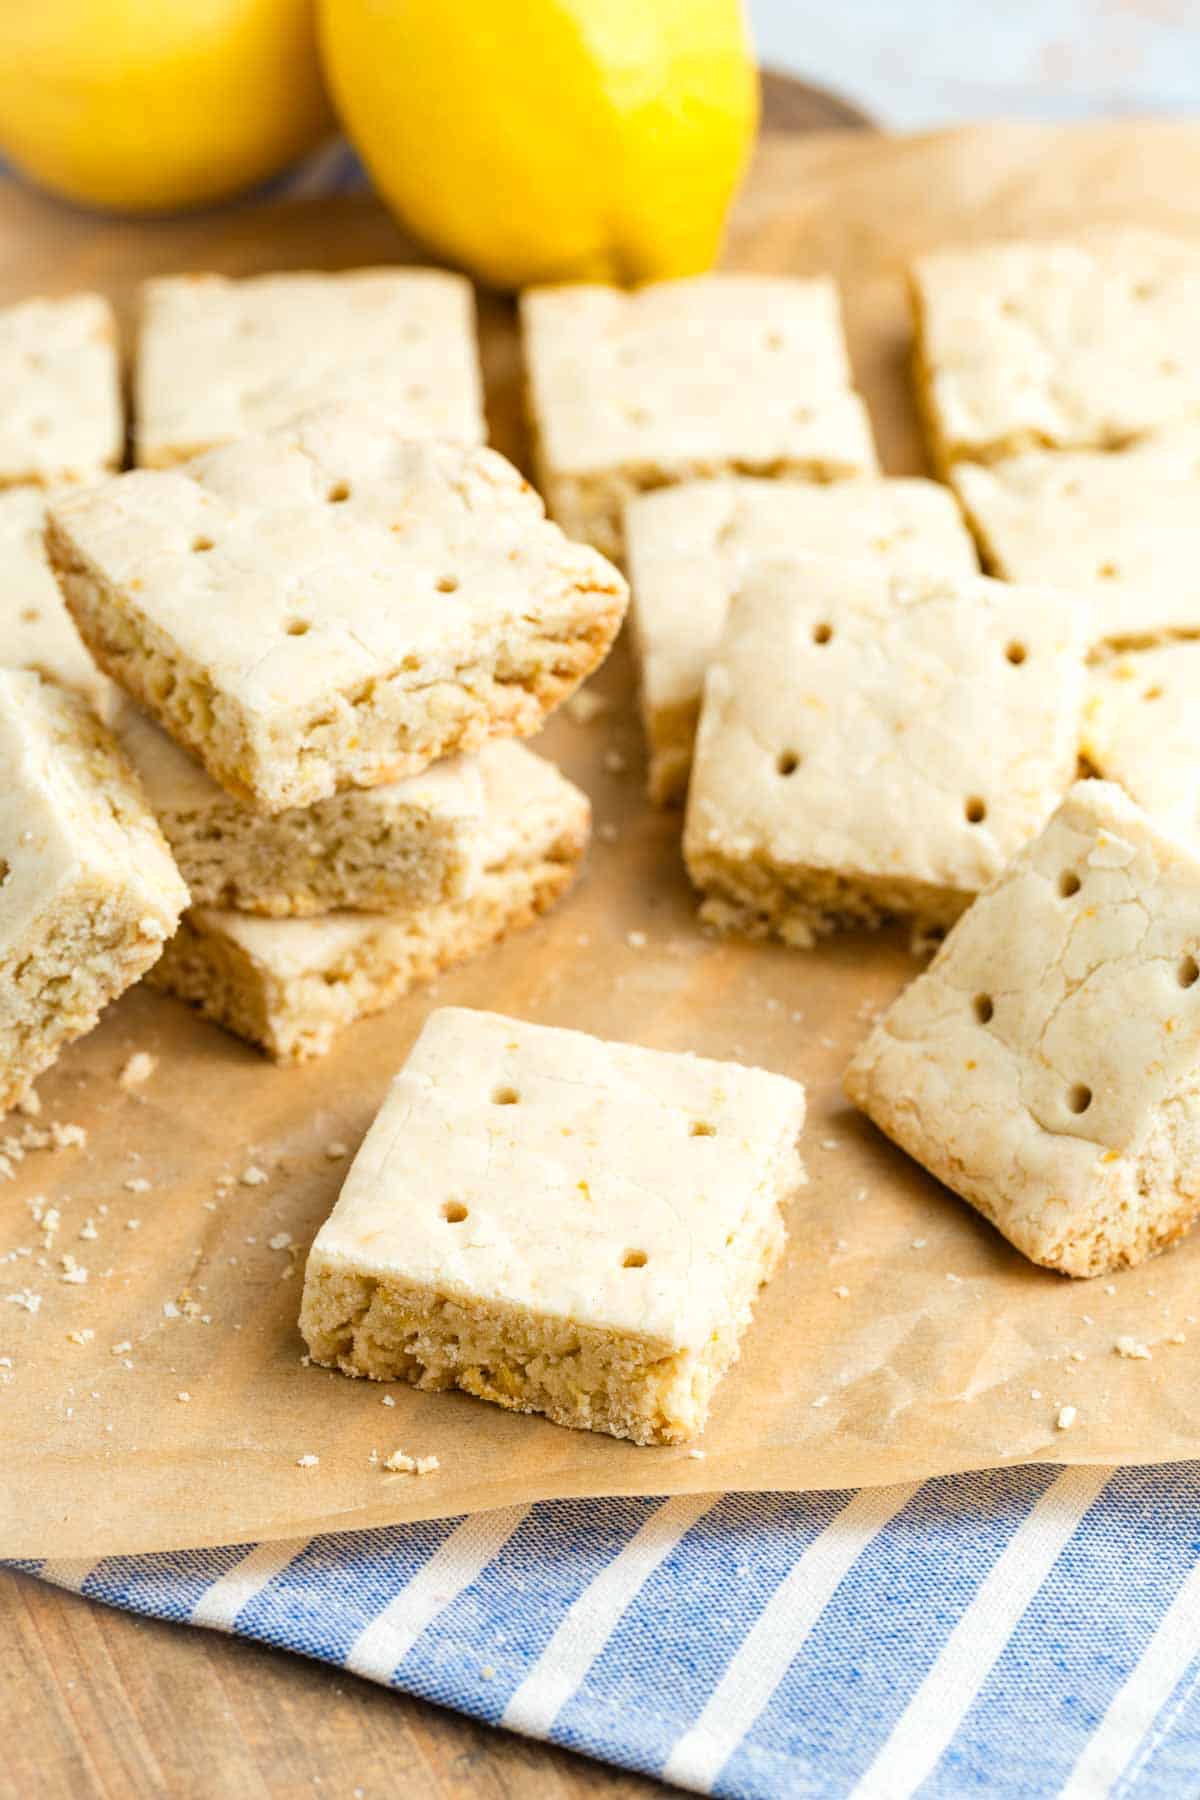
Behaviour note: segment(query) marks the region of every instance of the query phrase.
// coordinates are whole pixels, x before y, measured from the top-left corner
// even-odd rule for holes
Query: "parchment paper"
[[[916,970],[899,935],[839,938],[811,955],[704,939],[678,856],[679,818],[645,806],[630,664],[622,647],[596,684],[613,708],[586,726],[561,717],[540,744],[593,794],[601,831],[584,885],[547,923],[344,1037],[328,1060],[283,1072],[166,999],[134,991],[40,1085],[44,1117],[86,1127],[86,1147],[30,1151],[0,1193],[0,1406],[0,1555],[89,1555],[258,1539],[456,1513],[553,1496],[883,1483],[1017,1461],[1153,1461],[1200,1456],[1200,1235],[1114,1281],[1075,1284],[1032,1267],[844,1106],[838,1076],[871,1017]],[[296,1323],[305,1248],[333,1201],[348,1163],[325,1154],[332,1142],[354,1147],[429,1008],[449,1001],[781,1069],[809,1085],[808,1187],[790,1210],[790,1249],[715,1405],[702,1460],[557,1428],[461,1397],[382,1388],[302,1365]],[[905,380],[908,331],[900,274],[909,255],[935,243],[1126,217],[1200,230],[1200,128],[1125,125],[1092,129],[992,128],[907,140],[843,137],[766,144],[731,237],[730,263],[772,270],[835,268],[843,280],[855,358],[891,471],[922,466]],[[58,212],[48,234],[24,199],[8,215],[0,277],[6,294],[101,283],[124,303],[134,278],[153,270],[354,264],[400,254],[395,232],[372,202],[266,209],[168,227],[98,227]],[[495,439],[515,452],[517,356],[508,309],[489,301],[484,313]],[[400,1449],[441,1459],[435,1476],[387,1475],[369,1459]],[[150,1080],[126,1091],[118,1071],[140,1049],[159,1058]],[[37,1195],[61,1217],[49,1251],[28,1207]],[[1113,1353],[1123,1334],[1147,1345],[1150,1361]],[[63,1253],[88,1270],[86,1283],[63,1281]],[[23,1290],[42,1296],[36,1313],[3,1297]],[[1072,1430],[1055,1428],[1062,1405],[1078,1409]],[[269,1177],[255,1186],[237,1179],[254,1166]]]

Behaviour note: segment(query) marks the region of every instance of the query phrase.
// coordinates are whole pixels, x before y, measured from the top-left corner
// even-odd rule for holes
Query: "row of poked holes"
[[[441,1209],[441,1216],[448,1223],[454,1225],[463,1223],[470,1217],[469,1210],[462,1202],[450,1200],[443,1203]],[[648,1261],[647,1253],[642,1249],[631,1248],[624,1251],[622,1257],[622,1267],[629,1269],[645,1267]]]

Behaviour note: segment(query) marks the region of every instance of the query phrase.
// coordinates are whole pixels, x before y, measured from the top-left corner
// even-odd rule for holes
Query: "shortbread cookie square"
[[[540,499],[509,463],[489,449],[407,440],[383,414],[336,403],[278,432],[254,435],[171,470],[130,472],[51,506],[47,537],[50,556],[73,616],[96,659],[237,799],[266,813],[313,804],[337,791],[401,779],[448,755],[475,751],[492,736],[527,735],[602,661],[619,627],[628,595],[623,579],[608,563],[546,521]]]
[[[190,891],[193,906],[228,908],[278,918],[303,917],[344,909],[374,912],[455,901],[469,892],[480,871],[484,789],[476,758],[454,757],[402,781],[332,795],[310,807],[263,815],[237,802],[133,704],[127,700],[114,712],[113,729],[136,770]]]
[[[1194,573],[1200,565],[1200,424],[1182,427],[1119,451],[1030,452],[986,466],[962,462],[953,467],[951,479],[980,545],[986,567],[1003,578],[1068,586],[1091,596],[1097,640],[1138,644],[1176,634],[1200,634],[1200,585]]]
[[[528,290],[521,307],[538,478],[550,512],[570,534],[616,557],[622,550],[621,517],[624,503],[638,492],[693,478],[735,474],[827,480],[876,472],[877,465],[869,417],[853,386],[835,285],[830,278],[798,279],[772,276],[714,275],[648,285],[632,292],[592,284]]]
[[[34,487],[19,487],[0,492],[0,667],[31,669],[54,681],[85,694],[102,715],[111,708],[117,692],[95,665],[66,609],[44,549],[46,496]]]
[[[935,460],[943,469],[963,457],[985,461],[1037,447],[1114,448],[1171,424],[1200,416],[1200,241],[1131,227],[1101,227],[1068,241],[1003,241],[932,253],[918,260],[911,273],[917,336],[916,377]]]
[[[437,1389],[456,1387],[502,1406],[646,1444],[685,1442],[703,1429],[715,1387],[738,1353],[757,1292],[772,1273],[785,1243],[781,1207],[804,1180],[798,1149],[806,1102],[801,1084],[764,1070],[628,1045],[485,1013],[447,1007],[430,1016],[355,1159],[336,1206],[312,1245],[299,1321],[312,1358],[349,1374]]]
[[[945,928],[1046,820],[1074,776],[1083,692],[1086,607],[1068,594],[974,578],[894,574],[881,565],[812,558],[764,568],[734,600],[720,649],[708,675],[685,826],[684,854],[709,924],[753,935],[773,933],[799,948],[840,925],[876,925],[891,915],[910,916],[925,934]]]
[[[489,745],[478,758],[484,793],[479,850],[481,869],[462,899],[387,913],[337,913],[318,918],[265,919],[227,910],[196,908],[189,912],[151,978],[154,985],[195,1005],[204,1015],[260,1048],[280,1063],[295,1063],[327,1053],[337,1033],[361,1017],[382,1010],[417,985],[468,959],[549,909],[570,887],[587,845],[591,815],[587,799],[550,764],[518,744]]]
[[[136,449],[139,464],[162,468],[251,433],[274,430],[330,398],[377,406],[404,436],[482,443],[486,437],[472,285],[464,277],[436,269],[373,268],[337,273],[278,273],[233,280],[212,273],[151,280],[142,289],[136,384]]]
[[[92,480],[120,463],[124,436],[116,326],[111,306],[99,294],[81,293],[56,299],[36,298],[0,309],[0,389],[5,397],[0,417],[0,488],[20,484],[48,485]]]
[[[732,595],[760,562],[810,554],[877,560],[897,571],[928,569],[966,575],[979,571],[973,544],[952,495],[942,485],[920,479],[869,479],[823,486],[737,478],[688,483],[639,496],[625,508],[625,530],[642,713],[650,751],[650,797],[662,805],[682,798],[686,788],[705,672],[719,641]]]
[[[1187,1230],[1200,1209],[1200,863],[1191,849],[1164,832],[1114,784],[1089,780],[1075,785],[1053,817],[957,924],[929,968],[903,992],[858,1051],[845,1077],[846,1092],[897,1144],[978,1209],[1030,1260],[1075,1276],[1096,1276],[1142,1261]]]
[[[1200,642],[1178,642],[1160,647],[1112,655],[1090,668],[1081,742],[1083,757],[1094,773],[1118,784],[1162,827],[1195,845],[1200,844]]]
[[[84,699],[29,672],[0,669],[0,1113],[13,1105],[67,1044],[93,1027],[102,1008],[141,976],[159,955],[189,897],[132,771]]]
[[[454,757],[404,781],[339,793],[308,807],[265,816],[237,802],[97,669],[81,642],[46,559],[43,541],[44,499],[35,489],[0,493],[0,667],[32,668],[82,692],[112,729],[138,775],[195,904],[228,907],[274,916],[301,916],[343,908],[374,911],[460,898],[478,873],[483,786],[474,758]]]

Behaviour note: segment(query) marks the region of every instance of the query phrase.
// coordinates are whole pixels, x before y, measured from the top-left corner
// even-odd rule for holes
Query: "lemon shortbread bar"
[[[0,670],[0,1112],[13,1104],[65,1045],[94,1026],[101,1008],[140,977],[158,956],[187,902],[187,893],[135,778],[111,738],[82,697],[26,671]]]
[[[1028,452],[987,466],[963,462],[952,468],[951,478],[991,571],[1007,579],[1070,586],[1092,596],[1095,638],[1127,642],[1149,641],[1169,635],[1200,634],[1200,426],[1180,427],[1119,451]]]
[[[710,924],[755,935],[772,931],[798,947],[840,924],[876,924],[889,915],[908,915],[923,932],[946,927],[1048,817],[1075,773],[1084,676],[1085,607],[1057,590],[1016,587],[977,576],[895,575],[881,565],[812,558],[764,568],[735,599],[706,685],[685,827],[684,854]]]
[[[51,506],[47,539],[52,562],[81,633],[98,661],[237,798],[267,813],[313,804],[340,789],[402,779],[446,755],[476,750],[492,736],[529,735],[604,657],[619,627],[627,597],[624,581],[596,552],[571,542],[545,518],[539,498],[506,461],[488,449],[407,440],[377,412],[333,404],[278,432],[251,436],[170,470],[135,470]]]
[[[1200,862],[1112,784],[1090,780],[1075,785],[1051,819],[956,925],[930,967],[893,1004],[853,1060],[845,1078],[846,1093],[893,1139],[988,1218],[1030,1259],[1072,1275],[1092,1276],[1142,1261],[1188,1228],[1200,1206]]]
[[[660,804],[678,799],[685,793],[705,671],[719,640],[732,593],[745,582],[756,564],[804,553],[879,560],[895,570],[931,569],[964,574],[978,572],[974,547],[952,496],[942,485],[919,479],[870,479],[822,486],[736,478],[689,483],[637,497],[626,507],[625,528],[643,717],[650,748],[650,794]]]
[[[142,289],[136,384],[136,445],[139,464],[163,467],[253,432],[275,429],[330,398],[376,405],[405,436],[479,443],[486,437],[476,342],[473,287],[464,277],[435,269],[380,268],[337,273],[277,273],[234,281],[212,273],[151,280]]]
[[[1200,642],[1187,642],[1111,655],[1090,668],[1082,734],[1082,751],[1087,764],[1098,775],[1116,782],[1166,830],[1200,845]]]
[[[473,758],[452,758],[404,781],[336,794],[312,806],[266,816],[238,803],[97,670],[80,639],[46,560],[42,539],[43,497],[34,489],[0,492],[0,667],[32,668],[84,693],[113,729],[138,774],[196,905],[228,906],[280,917],[345,908],[376,910],[455,898],[466,892],[478,868],[477,828],[482,808],[482,783]]]
[[[801,1084],[763,1070],[599,1040],[584,1034],[449,1007],[431,1016],[360,1149],[332,1214],[313,1243],[306,1274],[300,1326],[314,1360],[372,1379],[403,1379],[425,1388],[459,1388],[513,1410],[542,1413],[563,1425],[602,1431],[643,1444],[681,1442],[702,1431],[714,1389],[737,1355],[758,1289],[771,1275],[785,1243],[780,1207],[804,1180],[798,1145],[805,1117]]]
[[[189,912],[152,978],[155,985],[196,1005],[205,1015],[287,1064],[327,1053],[336,1034],[357,1019],[386,1007],[415,985],[467,959],[548,909],[569,887],[587,844],[590,814],[587,799],[550,764],[518,744],[489,745],[478,758],[485,797],[479,844],[480,869],[463,899],[383,913],[335,913],[312,919],[264,919],[229,910],[198,908]]]
[[[621,512],[626,499],[642,491],[697,477],[737,474],[826,480],[874,472],[877,467],[869,419],[852,380],[833,280],[741,275],[714,275],[648,285],[632,292],[592,284],[528,290],[521,304],[538,477],[551,513],[570,534],[616,556],[621,551]]]
[[[935,460],[944,468],[963,457],[986,461],[1035,447],[1112,448],[1176,422],[1200,417],[1200,242],[1139,228],[1099,227],[1071,241],[1002,241],[932,253],[918,260],[911,272],[917,331],[916,376]]]
[[[89,481],[120,462],[124,434],[115,321],[110,304],[99,295],[83,293],[55,299],[35,298],[0,309],[0,388],[5,398],[0,420],[0,487],[28,483],[47,486],[60,482]]]

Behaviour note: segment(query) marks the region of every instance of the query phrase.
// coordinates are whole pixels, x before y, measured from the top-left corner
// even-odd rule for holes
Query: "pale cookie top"
[[[1159,437],[1116,452],[1031,452],[984,466],[961,462],[951,471],[952,480],[992,568],[1009,579],[1071,586],[1092,596],[1096,639],[1150,637],[1165,630],[1200,630],[1200,426],[1179,427]]]
[[[1082,735],[1082,752],[1098,774],[1118,783],[1164,828],[1196,844],[1200,841],[1200,642],[1187,642],[1117,655],[1090,669]]]
[[[46,557],[43,536],[47,496],[35,488],[15,488],[0,493],[0,667],[30,668],[84,693],[101,709],[115,692],[111,683],[100,673],[86,649],[68,613]]]
[[[490,742],[467,766],[476,772],[483,790],[477,864],[484,874],[515,872],[528,863],[552,855],[567,841],[574,855],[583,853],[591,815],[587,798],[548,761],[515,741]],[[387,955],[389,933],[400,942],[452,920],[456,907],[440,904],[431,909],[403,910],[388,914],[338,912],[305,918],[273,919],[225,909],[195,908],[191,915],[202,929],[222,935],[242,949],[259,969],[280,982],[302,979],[361,949],[367,956]],[[460,904],[470,908],[472,895]],[[435,770],[414,779],[421,782]]]
[[[172,927],[188,896],[156,823],[129,768],[83,698],[28,671],[0,670],[0,929],[0,945],[10,944],[23,929],[53,909],[57,899],[87,875],[103,890],[136,884],[150,905],[156,903]],[[151,935],[164,936],[166,919],[150,918]]]
[[[597,1040],[591,1036],[449,1007],[431,1015],[354,1161],[337,1205],[312,1246],[317,1261],[483,1304],[501,1303],[648,1340],[668,1350],[701,1350],[725,1321],[726,1295],[740,1283],[742,1259],[757,1260],[763,1224],[801,1178],[795,1151],[804,1120],[804,1089],[795,1081],[757,1069]]]
[[[1015,849],[1042,826],[1074,774],[1083,682],[1084,608],[1071,595],[966,576],[894,575],[880,565],[815,559],[765,567],[736,598],[705,690],[686,830],[689,852],[860,876],[905,879],[972,893],[987,884]]]
[[[933,253],[919,260],[912,271],[922,377],[940,453],[945,460],[974,456],[985,459],[1035,446],[1110,447],[1180,420],[1200,417],[1200,243],[1138,228],[1118,227],[1086,231],[1073,241],[1007,241]]]
[[[698,697],[704,674],[723,627],[731,596],[759,562],[807,554],[876,559],[897,570],[934,569],[957,575],[978,572],[974,548],[952,495],[940,484],[920,479],[869,479],[826,486],[737,478],[688,483],[651,492],[632,501],[625,512],[625,540],[647,699],[654,705],[669,705]]]
[[[407,669],[423,683],[457,679],[508,626],[524,635],[577,632],[582,596],[594,596],[598,615],[607,615],[625,592],[623,580],[597,552],[569,541],[545,516],[541,500],[511,465],[491,449],[407,440],[382,413],[333,403],[274,433],[253,435],[171,470],[136,470],[56,502],[53,519],[91,574],[118,594],[122,608],[253,717],[289,716],[350,685]]]
[[[1018,1226],[1028,1241],[1057,1239],[1114,1160],[1141,1151],[1175,1088],[1196,1077],[1200,1051],[1200,863],[1188,848],[1163,833],[1113,784],[1090,781],[1075,785],[1046,828],[959,921],[931,966],[900,995],[855,1060],[859,1072],[874,1070],[871,1092],[893,1098],[895,1115],[919,1114],[926,1137],[937,1138],[941,1162],[1006,1198],[1004,1227]]]
[[[716,473],[732,464],[827,460],[867,473],[876,467],[870,428],[861,400],[850,391],[851,377],[835,285],[829,277],[805,280],[771,276],[713,275],[648,285],[632,292],[592,284],[527,290],[520,301],[532,405],[544,466],[557,475],[584,475],[632,467],[708,463]]]
[[[402,435],[479,443],[486,437],[476,343],[473,289],[465,277],[432,269],[367,269],[338,274],[287,273],[232,280],[211,273],[154,280],[144,285],[136,381],[138,462],[150,465],[170,463],[255,431],[271,430],[332,397],[374,405],[388,414]]]
[[[124,443],[115,320],[109,303],[99,295],[83,293],[59,299],[33,299],[0,309],[0,388],[5,400],[0,415],[0,486],[28,482],[46,486],[58,481],[87,481],[119,463]]]
[[[113,706],[107,720],[137,771],[156,815],[201,815],[219,808],[222,812],[240,814],[245,810],[135,704],[122,697]],[[336,806],[344,820],[360,821],[362,830],[370,830],[372,820],[408,809],[447,820],[477,821],[483,811],[483,787],[476,758],[452,757],[433,765],[417,775],[370,789],[350,790],[320,804],[328,810]],[[303,809],[289,809],[271,817],[282,834]],[[260,830],[265,822],[261,814],[246,814]]]

